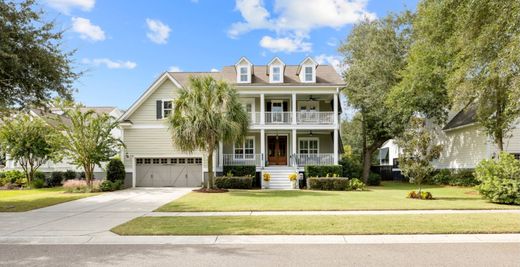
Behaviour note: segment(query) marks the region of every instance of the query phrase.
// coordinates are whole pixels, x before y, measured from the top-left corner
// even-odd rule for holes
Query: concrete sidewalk
[[[174,216],[172,217],[189,216],[304,216],[317,215],[321,216],[326,215],[407,215],[442,214],[463,214],[486,213],[500,214],[507,213],[520,214],[520,210],[363,210],[361,211],[249,211],[227,212],[154,212],[146,214],[143,216],[152,217],[167,217]]]
[[[245,235],[179,236],[120,236],[113,234],[109,235],[87,236],[44,236],[36,237],[8,236],[0,237],[0,244],[148,244],[205,245],[228,244],[415,244],[438,243],[518,243],[520,246],[520,234],[460,234],[448,235],[444,234],[426,235],[265,235],[249,236]]]
[[[114,227],[135,218],[146,214],[161,206],[190,192],[193,188],[138,188],[106,193],[96,196],[81,199],[48,207],[25,212],[6,212],[0,213],[0,236],[5,237],[13,236],[36,237],[48,236],[52,237],[75,236],[115,235],[108,231]]]

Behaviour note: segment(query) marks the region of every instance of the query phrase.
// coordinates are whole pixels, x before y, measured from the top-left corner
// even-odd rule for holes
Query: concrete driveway
[[[115,235],[109,231],[111,228],[135,218],[149,213],[161,206],[190,192],[194,188],[136,188],[106,193],[96,196],[77,200],[27,212],[18,212],[0,213],[0,236],[10,237],[61,236],[82,236]]]

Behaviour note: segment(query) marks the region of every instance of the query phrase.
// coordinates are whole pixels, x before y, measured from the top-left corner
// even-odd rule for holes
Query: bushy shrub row
[[[24,173],[18,170],[8,170],[10,171],[0,172],[0,186],[4,186],[10,188],[18,187],[22,187],[27,185],[27,180]]]
[[[223,166],[223,171],[224,175],[227,175],[235,177],[241,177],[250,176],[255,177],[256,173],[256,166],[252,165],[246,165],[242,166]]]
[[[356,159],[349,157],[344,157],[343,156],[339,163],[342,167],[342,177],[352,178],[353,177],[361,177],[362,175],[362,166],[360,161]]]
[[[342,177],[343,171],[343,169],[341,165],[307,165],[309,166],[305,166],[305,175],[307,178],[316,177]]]
[[[381,183],[381,175],[377,173],[370,172],[367,182],[368,185],[371,186],[379,186]]]
[[[101,182],[100,186],[100,190],[104,192],[110,191],[114,191],[122,189],[123,185],[123,181],[121,180],[109,181],[111,180],[105,180]]]
[[[307,178],[307,185],[308,189],[317,190],[332,190],[336,191],[357,190],[362,190],[366,187],[363,182],[356,178],[350,179],[341,177],[327,178],[317,178]]]
[[[86,180],[85,180],[71,179],[73,180],[68,180],[63,183],[63,187],[66,193],[80,193],[99,192],[100,190],[100,186],[102,182],[103,181],[97,180],[93,180],[92,183],[92,188],[89,188],[87,184]]]
[[[251,189],[253,184],[253,177],[248,176],[242,177],[229,177],[225,176],[227,177],[216,177],[215,180],[215,185],[217,188],[226,189]]]
[[[475,176],[481,183],[478,188],[481,195],[492,202],[507,204],[511,204],[520,205],[520,161],[516,160],[513,155],[504,152],[499,155],[499,160],[485,160],[479,163],[475,170]]]
[[[443,185],[462,186],[474,186],[479,184],[479,181],[475,177],[473,169],[442,169],[440,170],[436,170],[429,180],[428,178],[425,182],[427,184]]]

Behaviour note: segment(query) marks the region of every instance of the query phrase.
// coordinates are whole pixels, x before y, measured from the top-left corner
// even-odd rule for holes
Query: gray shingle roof
[[[467,125],[475,123],[476,119],[476,105],[469,105],[460,111],[447,123],[443,129],[443,130],[447,130]]]
[[[170,75],[183,86],[187,85],[190,76],[211,76],[217,79],[221,79],[237,86],[263,86],[261,85],[269,86],[273,86],[273,84],[269,82],[269,77],[267,73],[268,65],[253,65],[252,82],[247,84],[237,84],[236,79],[237,75],[235,66],[226,66],[219,72],[170,72]],[[309,86],[316,85],[314,86],[332,85],[343,86],[344,82],[341,77],[331,65],[318,65],[316,69],[316,83],[301,83],[297,72],[299,65],[286,65],[284,72],[284,83],[276,84],[276,86],[302,85]]]

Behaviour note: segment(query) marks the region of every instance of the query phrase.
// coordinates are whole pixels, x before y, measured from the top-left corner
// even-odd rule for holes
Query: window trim
[[[311,66],[304,66],[303,74],[304,76],[304,81],[307,82],[313,82],[314,80],[314,68]],[[307,71],[308,69],[312,70],[310,72],[310,79],[307,79],[307,75],[308,75]]]
[[[318,137],[302,137],[298,138],[298,154],[303,155],[319,155],[320,151],[320,141]],[[310,141],[316,141],[317,143],[317,147],[316,149],[317,153],[315,154],[307,152],[308,153],[301,153],[301,141],[307,141],[307,144]],[[309,151],[309,144],[307,147],[307,151]]]
[[[174,108],[173,103],[173,99],[160,99],[157,101],[161,101],[161,118],[157,120],[163,120],[167,118],[167,116],[165,116],[165,110],[170,110],[170,114],[173,113]],[[171,109],[165,109],[164,107],[164,103],[166,102],[171,102],[172,104],[172,105]]]
[[[241,102],[245,110],[247,104],[251,104],[251,112],[250,116],[251,122],[255,123],[256,119],[255,113],[256,113],[255,99],[253,98],[243,98]],[[247,110],[246,111],[247,113]]]
[[[244,65],[240,65],[238,66],[237,77],[237,83],[250,83],[251,79],[251,66]],[[245,68],[246,70],[247,79],[244,81],[241,80],[243,74],[242,73],[242,69]]]
[[[283,73],[282,69],[283,69],[282,65],[274,65],[270,66],[270,83],[283,83]],[[277,68],[279,69],[279,79],[277,80],[274,79],[274,69]]]
[[[236,146],[237,142],[234,142],[233,145],[233,159],[242,160],[244,160],[255,159],[256,155],[256,140],[255,136],[246,136],[242,142],[242,146],[238,148]],[[246,144],[246,140],[253,140],[253,145],[252,150],[253,148],[252,158],[247,158],[245,157],[246,153],[246,149],[245,144]],[[242,152],[242,154],[237,154],[235,153],[237,149],[241,150]]]

